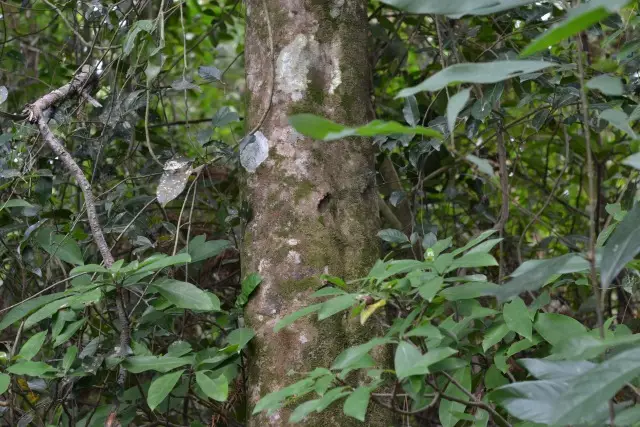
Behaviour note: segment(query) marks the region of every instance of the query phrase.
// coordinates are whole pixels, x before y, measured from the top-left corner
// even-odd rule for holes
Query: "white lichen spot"
[[[259,263],[258,269],[258,273],[263,274],[266,269],[268,269],[270,264],[268,260],[264,259],[261,259]]]
[[[336,18],[340,15],[342,7],[343,7],[345,0],[333,0],[331,5],[330,8],[330,16],[335,19]]]
[[[287,261],[294,264],[300,264],[301,262],[301,258],[300,253],[299,253],[295,251],[289,251],[289,253],[287,255]]]
[[[298,34],[292,42],[283,48],[278,57],[276,65],[276,83],[279,92],[289,95],[292,101],[301,101],[305,95],[308,85],[308,73],[312,58],[316,56],[318,44],[311,35],[308,39],[305,34]]]
[[[269,420],[270,424],[274,425],[277,423],[278,423],[281,418],[279,411],[277,411],[270,416],[269,415]]]
[[[309,340],[303,333],[299,338],[299,342],[302,344],[306,344]]]
[[[287,244],[291,246],[295,246],[299,244],[299,240],[295,239],[288,239],[287,242]]]
[[[340,62],[341,52],[341,46],[338,38],[331,43],[330,62],[331,60],[330,75],[330,84],[328,92],[331,94],[334,94],[339,85],[342,83],[341,78]]]
[[[264,316],[260,315],[257,316],[258,321],[262,322],[264,320]]]

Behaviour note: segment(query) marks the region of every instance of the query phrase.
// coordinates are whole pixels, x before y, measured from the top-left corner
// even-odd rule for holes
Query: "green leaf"
[[[402,232],[398,230],[394,229],[384,229],[377,233],[378,237],[384,241],[391,243],[400,244],[405,243],[409,243],[408,237]]]
[[[251,273],[245,277],[241,285],[241,292],[236,299],[235,306],[240,308],[245,306],[248,302],[249,298],[262,281],[262,278],[256,273]]]
[[[637,139],[637,136],[631,127],[629,123],[629,118],[623,111],[611,109],[609,109],[600,113],[599,118],[603,120],[607,120],[611,125],[624,132],[628,134],[632,139]]]
[[[227,343],[231,346],[237,346],[237,351],[238,353],[245,348],[248,343],[255,337],[255,332],[250,328],[239,328],[234,330],[228,335],[226,339]]]
[[[464,252],[478,245],[483,242],[498,231],[494,229],[490,229],[485,231],[479,235],[470,240],[466,245],[451,252],[455,256]]]
[[[619,413],[615,414],[615,421],[616,425],[623,426],[637,426],[637,424],[640,420],[640,405],[636,405],[626,409]]]
[[[405,120],[409,126],[414,127],[419,123],[420,119],[420,115],[417,102],[415,97],[411,96],[405,99],[405,104],[403,109],[403,113]]]
[[[454,260],[450,267],[447,268],[447,272],[455,270],[459,268],[473,268],[493,266],[498,266],[497,262],[493,256],[487,253],[479,252],[472,252],[466,254],[459,258]]]
[[[292,413],[288,421],[292,424],[300,422],[305,418],[312,412],[316,411],[319,408],[321,400],[319,399],[313,399],[315,400],[310,400],[299,405],[295,409]]]
[[[357,300],[357,296],[350,294],[346,294],[330,299],[323,303],[318,313],[318,319],[323,320],[340,312],[352,307]]]
[[[516,296],[511,302],[504,305],[503,310],[503,317],[509,329],[519,334],[530,341],[533,341],[532,330],[532,322],[529,315],[529,312],[526,305],[522,299]]]
[[[5,393],[8,389],[11,381],[10,376],[3,373],[0,373],[0,394],[1,394]]]
[[[167,372],[178,367],[192,363],[192,359],[185,357],[157,356],[133,356],[128,358],[123,362],[123,366],[129,371],[133,373],[139,373],[149,371]]]
[[[485,352],[494,345],[498,343],[509,333],[510,329],[506,324],[502,322],[491,326],[492,327],[488,330],[482,343],[482,347]]]
[[[226,106],[221,107],[223,108],[218,109],[212,119],[212,125],[214,128],[218,127],[222,127],[231,123],[239,121],[239,117],[237,113]]]
[[[375,338],[363,344],[349,348],[343,351],[334,361],[331,369],[340,370],[347,368],[359,360],[376,346],[388,344],[393,341],[386,338]]]
[[[640,170],[640,153],[636,153],[624,159],[622,162],[625,165],[630,166],[636,169]]]
[[[26,319],[24,325],[25,328],[29,328],[35,324],[43,320],[51,317],[60,309],[74,305],[80,304],[89,305],[98,302],[102,296],[102,291],[99,289],[93,289],[93,290],[80,294],[71,296],[56,300],[42,307]]]
[[[166,398],[176,385],[184,372],[184,370],[169,373],[159,377],[152,381],[149,387],[147,398],[147,403],[150,409],[153,410]]]
[[[504,301],[526,291],[534,291],[544,286],[553,275],[568,272],[562,270],[576,259],[580,262],[579,268],[588,268],[588,263],[582,258],[574,254],[567,254],[560,257],[539,261],[527,261],[517,270],[512,275],[513,278],[498,289],[495,294],[499,301]],[[521,267],[526,267],[526,275],[525,268]]]
[[[468,153],[465,157],[468,161],[477,166],[479,171],[489,176],[494,176],[495,173],[491,165],[488,160],[480,158],[476,156]]]
[[[570,317],[564,315],[553,313],[539,313],[534,324],[535,329],[546,341],[555,346],[560,344],[569,337],[574,337],[586,334],[587,330],[580,322]]]
[[[55,338],[53,345],[54,348],[68,341],[84,324],[86,319],[81,319],[68,325],[62,333]]]
[[[32,208],[35,206],[25,200],[21,199],[10,199],[5,202],[0,202],[0,211],[6,208],[14,208],[18,207],[23,208]]]
[[[435,296],[442,287],[444,283],[444,279],[440,276],[437,276],[429,280],[418,288],[418,292],[421,297],[427,301],[431,302]]]
[[[531,42],[520,54],[522,57],[530,55],[543,50],[577,34],[604,19],[611,13],[619,9],[631,0],[593,0],[590,2],[579,6],[569,11],[565,20],[559,24],[553,27]]]
[[[105,268],[100,265],[94,264],[88,264],[73,268],[69,273],[70,276],[73,276],[88,273],[109,273],[109,270]]]
[[[450,287],[440,291],[440,295],[444,297],[449,301],[456,301],[468,299],[474,299],[483,296],[494,295],[502,287],[496,284],[488,282],[471,282],[460,285]]]
[[[81,250],[75,240],[74,240],[69,236],[62,235],[55,233],[53,229],[44,227],[38,230],[34,236],[36,242],[47,252],[52,255],[57,257],[61,260],[76,265],[83,265],[84,263]]]
[[[4,329],[28,315],[33,311],[57,299],[62,298],[65,294],[61,292],[53,294],[40,296],[22,303],[21,303],[6,313],[0,322],[0,331],[4,330]]]
[[[154,30],[155,26],[154,21],[150,20],[139,20],[134,22],[127,35],[124,42],[123,47],[124,57],[128,56],[131,52],[135,46],[136,36],[142,31],[150,33]]]
[[[640,203],[637,203],[618,225],[616,229],[609,238],[603,249],[602,259],[600,263],[601,283],[602,287],[606,289],[625,266],[629,262],[640,252]]]
[[[137,273],[141,273],[149,271],[157,271],[167,267],[179,264],[183,264],[188,263],[192,261],[190,255],[186,253],[182,253],[172,256],[166,256],[159,259],[148,259],[140,263],[136,271]]]
[[[394,363],[396,375],[400,380],[406,378],[411,370],[418,362],[422,357],[421,351],[413,344],[403,340],[397,347],[395,352]]]
[[[594,359],[607,351],[618,346],[626,346],[632,344],[636,344],[640,339],[640,334],[627,335],[623,335],[605,338],[604,340],[589,334],[582,334],[582,335],[566,337],[567,339],[553,346],[553,354],[548,358],[576,360],[585,359]]]
[[[455,413],[464,413],[466,406],[460,403],[442,399],[442,400],[439,406],[439,419],[442,427],[454,427],[460,419]],[[453,376],[462,386],[468,390],[471,390],[471,371],[468,366],[455,372]],[[458,387],[451,383],[450,382],[445,391],[445,394],[454,397],[465,400],[469,398]]]
[[[206,374],[211,371],[199,371],[195,373],[196,382],[201,389],[208,397],[217,401],[223,402],[227,400],[229,388],[228,379],[223,375],[219,375],[216,379],[212,379]]]
[[[78,349],[75,345],[71,345],[73,346],[68,347],[63,358],[62,365],[62,369],[65,374],[70,369],[72,365],[75,360],[79,350]]]
[[[517,361],[523,366],[536,378],[542,380],[569,379],[584,374],[598,365],[587,361],[579,361],[575,362],[571,361],[554,361],[539,359],[524,358]]]
[[[393,121],[386,121],[375,120],[364,126],[353,128],[346,127],[324,118],[310,114],[301,114],[288,117],[290,124],[299,132],[308,137],[315,139],[328,141],[342,139],[351,136],[361,136],[368,137],[380,135],[405,134],[417,134],[435,138],[442,138],[442,134],[432,129],[419,126],[415,127],[407,127]]]
[[[176,357],[180,357],[191,352],[192,348],[190,344],[186,341],[175,341],[168,346],[167,353],[168,356]]]
[[[617,96],[622,96],[624,92],[624,88],[619,78],[607,75],[600,75],[593,78],[586,83],[586,87],[598,90],[606,95]]]
[[[382,0],[382,2],[414,14],[430,14],[449,15],[453,17],[458,17],[466,15],[489,15],[532,3],[536,0],[450,0],[445,2],[441,0]]]
[[[491,390],[500,387],[509,383],[508,379],[504,377],[501,373],[495,366],[496,365],[491,365],[485,374],[484,378],[484,382],[486,389]]]
[[[414,364],[402,368],[402,376],[398,374],[397,375],[399,379],[415,375],[424,375],[431,372],[430,367],[448,358],[458,351],[448,347],[438,347],[430,350],[424,355],[419,358]]]
[[[343,410],[345,415],[352,417],[362,422],[364,422],[371,394],[371,388],[366,386],[360,386],[354,390],[344,402]]]
[[[10,366],[6,370],[6,372],[17,375],[40,376],[48,372],[56,371],[56,369],[49,365],[43,362],[26,361],[22,361]]]
[[[447,107],[447,119],[449,131],[452,133],[454,132],[455,124],[458,116],[468,101],[470,97],[471,89],[467,88],[460,91],[455,95],[450,98]]]
[[[518,76],[523,74],[535,72],[558,65],[551,62],[526,60],[504,60],[500,61],[471,63],[459,63],[442,70],[428,78],[417,86],[406,88],[400,91],[397,97],[406,97],[424,91],[434,92],[454,83],[476,83],[480,84],[495,83]]]
[[[536,336],[531,340],[525,339],[512,343],[508,349],[505,355],[508,358],[520,352],[528,349],[536,345],[542,341],[540,337]]]
[[[45,341],[47,335],[47,331],[45,330],[34,335],[23,345],[17,357],[26,360],[30,360],[37,355]]]
[[[640,348],[636,347],[629,350],[622,352],[599,364],[583,373],[577,375],[568,380],[544,380],[515,383],[500,388],[492,393],[494,399],[499,402],[512,415],[524,420],[554,425],[580,425],[597,423],[599,413],[607,411],[607,401],[615,395],[626,383],[640,374]]]
[[[274,327],[274,332],[277,332],[286,327],[294,323],[296,320],[320,310],[323,304],[319,303],[304,308],[297,311],[286,316],[276,323]]]
[[[211,298],[207,294],[207,293],[194,285],[189,283],[171,279],[165,279],[153,283],[153,288],[157,289],[160,294],[176,307],[194,310],[211,311],[219,311],[221,306],[215,304]]]

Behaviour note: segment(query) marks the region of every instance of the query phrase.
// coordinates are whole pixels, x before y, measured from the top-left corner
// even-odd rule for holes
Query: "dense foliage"
[[[255,272],[240,273],[241,236],[252,212],[242,198],[242,175],[257,168],[266,155],[244,130],[243,3],[223,0],[101,1],[0,1],[2,41],[0,167],[0,336],[0,425],[182,425],[243,425],[250,413],[293,406],[292,423],[335,405],[366,425],[367,408],[377,404],[398,415],[398,425],[501,425],[640,425],[640,354],[638,317],[640,230],[638,128],[640,74],[637,1],[597,0],[586,2],[387,0],[369,3],[373,100],[377,120],[355,129],[308,113],[290,116],[290,123],[300,133],[325,142],[355,135],[368,137],[380,148],[377,160],[383,256],[363,279],[346,283],[341,277],[323,276],[316,303],[280,321],[275,329],[293,328],[302,316],[345,316],[383,333],[341,353],[332,365],[296,374],[289,387],[267,395],[248,412],[244,404],[244,368],[253,332],[243,324],[242,309],[262,280]],[[100,226],[116,262],[106,260],[94,231],[84,186],[38,126],[21,109],[71,82],[72,93],[42,113],[42,120],[69,152],[90,186]],[[93,77],[77,80],[86,64]]]

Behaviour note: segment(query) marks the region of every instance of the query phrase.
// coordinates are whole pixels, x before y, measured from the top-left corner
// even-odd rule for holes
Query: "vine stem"
[[[595,301],[595,306],[600,339],[605,339],[603,308],[603,297],[597,275],[595,251],[597,235],[596,225],[596,218],[597,200],[594,163],[591,147],[591,137],[589,125],[589,105],[585,83],[584,54],[585,49],[583,38],[580,33],[577,38],[578,56],[578,74],[580,86],[580,93],[583,131],[585,139],[585,145],[587,162],[588,188],[589,203],[590,207],[589,212],[589,245],[587,257],[590,267],[590,279],[593,290]],[[613,400],[609,400],[609,426],[614,427],[615,415],[615,410]],[[575,5],[579,6],[581,1],[577,0]]]

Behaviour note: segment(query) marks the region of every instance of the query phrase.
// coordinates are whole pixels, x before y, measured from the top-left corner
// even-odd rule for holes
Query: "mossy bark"
[[[246,308],[245,320],[256,332],[248,377],[249,411],[262,396],[285,386],[299,378],[289,372],[307,372],[318,366],[328,367],[336,356],[356,339],[362,339],[362,331],[354,331],[340,315],[320,323],[311,318],[302,319],[278,333],[273,332],[274,325],[285,316],[312,303],[308,296],[321,286],[318,275],[328,273],[349,279],[364,276],[379,255],[379,244],[376,237],[378,222],[375,187],[374,150],[370,140],[353,138],[334,142],[314,141],[299,134],[288,124],[288,115],[295,113],[314,113],[348,125],[362,124],[371,119],[370,96],[370,72],[367,58],[368,28],[365,0],[264,0],[248,0],[245,51],[248,97],[247,129],[254,128],[269,105],[273,59],[276,67],[273,100],[270,111],[260,129],[269,142],[269,158],[247,177],[247,196],[252,209],[252,218],[247,226],[244,243],[243,268],[245,273],[258,272],[264,280]],[[347,426],[361,424],[344,416],[340,405],[336,405],[319,415],[308,417],[303,426]],[[260,413],[248,421],[250,426],[286,426],[292,408],[284,408],[270,417]],[[376,412],[368,416],[367,426],[390,426],[389,419]],[[266,17],[267,11],[272,25],[275,59],[271,57]]]

